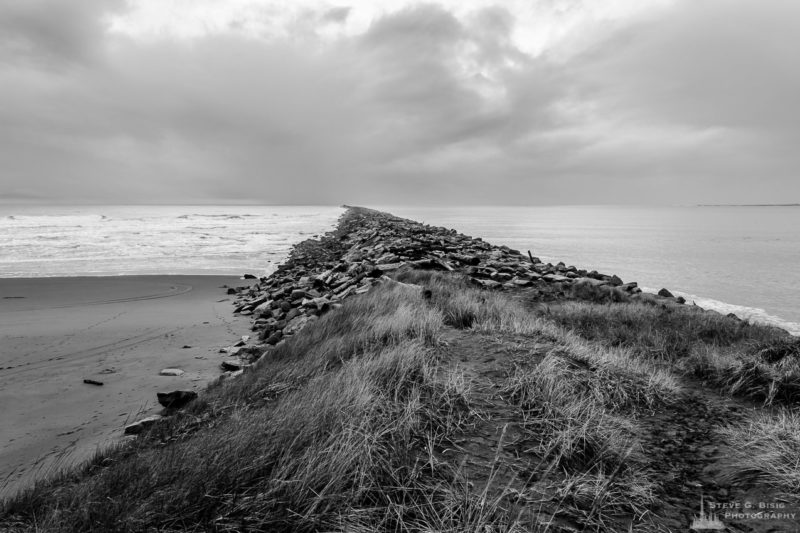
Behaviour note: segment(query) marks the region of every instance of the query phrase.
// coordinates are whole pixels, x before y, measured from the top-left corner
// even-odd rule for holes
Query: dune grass
[[[766,405],[800,405],[800,359],[796,357],[788,357],[782,361],[769,362],[760,357],[760,348],[738,347],[723,349],[716,347],[698,348],[682,366],[694,375],[706,379],[728,393],[745,397],[762,402]],[[770,349],[770,342],[759,346],[766,346],[766,350]]]
[[[682,308],[665,308],[642,302],[607,304],[580,302],[567,302],[561,305],[547,307],[540,311],[541,316],[553,321],[583,338],[603,346],[627,350],[640,359],[653,361],[680,373],[709,381],[728,393],[762,401],[766,404],[778,403],[790,405],[800,402],[800,339],[793,338],[783,331],[776,328],[749,323],[713,313],[699,311],[689,306]]]
[[[471,491],[457,465],[444,464],[434,455],[453,433],[463,428],[472,415],[469,386],[457,372],[440,365],[435,350],[444,320],[440,311],[424,302],[417,288],[389,282],[345,303],[343,307],[310,324],[304,332],[272,350],[238,380],[219,381],[185,411],[129,443],[98,455],[93,461],[54,480],[44,482],[4,503],[0,515],[0,529],[11,531],[375,531],[523,531],[519,521],[506,508]]]
[[[431,291],[431,304],[441,311],[446,324],[459,328],[469,328],[477,332],[488,334],[501,333],[530,336],[557,346],[555,350],[575,361],[581,361],[592,368],[592,375],[616,388],[630,408],[635,404],[649,408],[659,402],[667,401],[680,387],[668,369],[649,360],[639,357],[637,351],[629,347],[589,342],[549,314],[534,314],[521,303],[501,293],[488,292],[471,287],[462,277],[427,271],[408,271],[400,274],[398,278],[406,282],[423,285]],[[627,387],[624,392],[618,387]]]
[[[531,478],[547,478],[553,471],[561,473],[557,478],[538,484],[538,490],[552,491],[561,506],[582,517],[581,524],[592,530],[613,530],[620,516],[642,517],[655,501],[656,484],[649,476],[647,459],[637,438],[636,415],[673,401],[680,387],[670,373],[648,361],[638,360],[630,349],[593,345],[546,317],[536,316],[518,302],[505,295],[475,289],[457,276],[428,272],[411,271],[400,275],[402,281],[421,284],[431,291],[431,303],[442,312],[446,323],[452,326],[490,335],[528,336],[546,343],[550,348],[541,361],[523,358],[508,362],[511,371],[502,386],[502,394],[514,408],[525,434],[525,452],[539,458]]]
[[[422,455],[421,438],[437,441],[464,421],[459,406],[465,402],[464,390],[437,369],[438,364],[431,350],[442,322],[439,312],[416,306],[415,291],[389,285],[348,303],[337,313],[332,313],[277,349],[241,380],[217,384],[189,411],[129,445],[103,454],[79,472],[72,472],[54,483],[41,484],[4,504],[4,527],[24,529],[34,523],[41,531],[138,531],[157,527],[162,531],[250,528],[257,531],[310,531],[319,528],[348,529],[346,523],[388,526],[394,522],[426,522],[425,508],[450,495],[433,490],[441,473],[432,471]],[[202,431],[188,429],[202,419]]]
[[[711,312],[701,312],[688,305],[679,309],[654,305],[643,302],[630,302],[611,305],[585,302],[566,302],[562,305],[552,306],[545,311],[548,318],[590,340],[596,340],[608,345],[634,348],[651,358],[671,362],[691,354],[693,347],[698,344],[729,346],[739,343],[756,343],[774,340],[782,335],[773,328],[751,324]]]
[[[568,293],[571,298],[579,300],[584,300],[599,303],[622,302],[627,302],[631,300],[631,296],[619,288],[608,285],[602,285],[600,286],[584,281],[571,284]]]
[[[790,494],[797,495],[800,491],[800,414],[797,410],[781,409],[774,413],[760,413],[752,423],[725,427],[719,430],[720,435],[729,441],[739,467],[738,475],[748,477],[760,484],[771,486]]]
[[[473,403],[473,385],[453,363],[442,359],[441,338],[448,327],[514,344],[519,337],[546,347],[545,354],[506,361],[507,377],[498,384],[500,393],[524,433],[522,453],[537,459],[523,480],[539,496],[567,509],[591,530],[616,530],[619,516],[643,518],[653,504],[656,487],[638,437],[637,416],[672,402],[681,389],[673,369],[720,377],[742,361],[758,363],[785,377],[796,371],[798,347],[771,330],[724,319],[666,310],[635,302],[564,304],[538,312],[506,294],[476,289],[459,275],[403,270],[366,293],[351,299],[266,353],[237,380],[219,380],[186,409],[132,441],[103,452],[83,466],[17,495],[0,507],[0,528],[4,531],[396,531],[423,532],[550,531],[549,523],[538,520],[537,508],[507,505],[509,488],[474,487],[464,466],[448,462],[441,452],[471,429],[483,414]],[[798,435],[796,413],[752,427],[732,429],[731,439],[760,451],[752,465],[788,491],[797,480],[790,471],[769,471],[768,461],[790,465],[798,450],[787,434]]]
[[[620,516],[643,517],[655,502],[657,483],[651,476],[642,445],[637,437],[639,433],[635,413],[672,398],[665,390],[665,397],[646,398],[652,388],[646,382],[621,380],[618,373],[597,372],[571,358],[563,347],[557,347],[536,364],[523,360],[516,362],[504,385],[504,394],[516,408],[526,433],[527,450],[542,458],[548,469],[554,467],[567,475],[554,486],[563,506],[572,508],[576,514],[582,516],[581,523],[591,530],[615,530],[614,525]]]

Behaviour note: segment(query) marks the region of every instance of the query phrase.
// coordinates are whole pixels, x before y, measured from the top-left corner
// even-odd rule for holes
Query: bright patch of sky
[[[205,37],[210,34],[234,32],[259,39],[304,38],[335,39],[364,33],[375,20],[419,4],[408,0],[385,2],[370,0],[355,0],[339,3],[311,0],[288,1],[252,0],[134,0],[129,3],[130,11],[109,17],[111,31],[142,39],[167,38],[189,39]],[[596,31],[611,31],[628,20],[647,15],[652,16],[660,9],[672,4],[674,0],[610,0],[596,1],[574,0],[505,0],[501,3],[491,0],[441,0],[431,3],[442,7],[466,24],[477,24],[475,13],[487,8],[501,7],[509,13],[513,23],[511,38],[518,50],[534,56],[547,52],[557,55],[574,53],[590,45]]]

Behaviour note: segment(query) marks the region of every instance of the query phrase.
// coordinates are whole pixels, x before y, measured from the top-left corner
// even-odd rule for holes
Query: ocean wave
[[[262,208],[262,214],[245,213],[214,207],[212,212],[149,206],[117,208],[112,206],[92,213],[75,213],[53,212],[40,214],[18,213],[0,216],[0,249],[0,277],[35,277],[132,273],[234,273],[253,270],[268,257],[279,261],[286,257],[292,245],[302,240],[307,234],[322,233],[332,228],[341,212],[341,208],[282,208],[276,219],[272,208]]]
[[[101,214],[46,214],[24,215],[16,214],[18,215],[7,215],[4,219],[24,222],[29,221],[49,220],[47,221],[64,220],[92,220],[99,221],[109,218]]]
[[[721,301],[675,290],[671,290],[672,294],[676,296],[681,296],[686,299],[687,303],[692,303],[706,310],[712,310],[724,315],[731,313],[742,319],[752,323],[773,326],[781,328],[795,336],[800,336],[800,323],[792,322],[777,316],[769,314],[766,310],[760,308],[744,306]],[[645,292],[656,294],[659,290],[646,287],[639,287]]]
[[[256,215],[251,215],[243,214],[245,215],[223,214],[186,214],[175,217],[179,219],[201,218],[224,219],[228,220],[237,219],[242,219],[246,217],[251,217]]]

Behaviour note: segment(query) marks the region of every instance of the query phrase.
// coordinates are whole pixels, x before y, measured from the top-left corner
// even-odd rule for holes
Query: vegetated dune
[[[237,312],[252,316],[256,343],[237,352],[243,371],[226,374],[196,400],[147,429],[133,441],[100,454],[83,467],[37,486],[4,503],[0,525],[8,531],[686,531],[700,512],[700,502],[731,531],[785,531],[796,524],[800,486],[800,422],[797,417],[800,343],[784,332],[683,305],[670,296],[643,295],[617,277],[560,265],[544,265],[533,257],[454,233],[368,210],[350,208],[334,233],[300,244],[277,273],[238,293]],[[746,513],[745,502],[772,507],[757,517]],[[719,506],[732,502],[741,504],[734,514]]]

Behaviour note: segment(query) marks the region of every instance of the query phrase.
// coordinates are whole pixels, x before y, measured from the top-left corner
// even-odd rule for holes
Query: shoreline
[[[797,298],[797,275],[789,268],[784,268],[787,259],[786,250],[796,238],[772,228],[760,241],[761,228],[757,233],[747,233],[753,225],[752,217],[742,221],[716,216],[691,217],[670,206],[663,216],[640,212],[643,206],[627,206],[619,213],[600,206],[563,206],[511,207],[507,212],[491,206],[477,206],[471,209],[441,206],[434,208],[397,205],[383,210],[407,218],[459,229],[463,232],[523,251],[530,249],[545,261],[566,263],[613,273],[656,289],[665,285],[675,294],[677,289],[689,301],[703,299],[705,307],[789,329],[794,334],[800,334],[800,314],[793,303]],[[289,253],[289,243],[278,256],[250,253],[253,258],[234,270],[211,272],[205,271],[181,270],[184,264],[140,264],[154,269],[127,269],[128,273],[222,275],[249,272],[265,277]],[[697,256],[709,247],[698,248],[698,243],[710,244],[707,237],[714,235],[726,243],[734,235],[748,235],[737,247],[723,246],[714,248],[713,261],[708,254]],[[702,228],[706,217],[710,226],[705,237],[683,241],[680,227]],[[647,231],[648,240],[637,238],[642,232],[631,233],[633,216],[650,229],[659,229],[657,223],[663,222],[664,231]],[[770,228],[792,227],[791,219],[779,217],[763,223]],[[231,206],[216,206],[207,212],[242,214]],[[66,262],[54,269],[82,271],[81,263]],[[11,277],[23,277],[25,268],[14,268],[1,275]],[[103,262],[116,271],[106,273],[117,277],[123,269],[108,262]],[[341,213],[342,209],[327,206],[319,211]],[[104,268],[98,265],[97,272],[83,272],[88,276],[100,276]],[[332,215],[327,226],[318,232],[329,230],[336,222]],[[170,213],[174,215],[192,212],[175,208]],[[270,248],[261,245],[250,249],[262,251]],[[297,241],[310,235],[296,234]],[[267,269],[253,268],[257,265],[269,265]],[[650,241],[665,244],[650,247]],[[745,227],[737,233],[733,230],[740,225]],[[142,236],[143,244],[153,238]],[[35,269],[31,276],[42,277]],[[74,277],[74,272],[66,272],[66,277]],[[244,246],[230,251],[244,251]],[[775,248],[767,243],[776,241]],[[259,228],[260,222],[250,228]]]
[[[170,410],[138,436],[64,475],[4,502],[0,523],[14,531],[165,529],[332,530],[538,530],[539,526],[561,530],[631,531],[636,523],[653,530],[687,529],[702,494],[710,501],[777,501],[796,478],[774,469],[776,447],[783,465],[796,457],[784,430],[800,423],[784,416],[800,397],[793,361],[800,353],[800,344],[784,333],[690,305],[663,288],[654,296],[614,275],[545,263],[530,255],[449,230],[363,208],[350,208],[330,233],[298,243],[272,276],[253,280],[251,286],[229,290],[226,311],[252,325],[253,339],[225,351],[232,373],[203,390],[201,398]],[[118,305],[177,301],[192,291],[173,296]],[[753,532],[766,533],[775,524],[747,524]],[[754,420],[764,426],[753,445],[751,428]],[[395,502],[386,513],[376,502]]]
[[[0,317],[6,325],[3,332],[4,351],[0,357],[0,377],[9,384],[0,386],[0,404],[13,406],[0,417],[0,492],[0,498],[26,486],[33,478],[91,457],[97,447],[118,442],[125,425],[160,411],[154,393],[183,388],[199,392],[220,375],[220,363],[225,360],[245,367],[254,362],[256,349],[280,344],[348,296],[368,290],[382,276],[411,263],[371,257],[379,272],[360,273],[338,285],[338,296],[313,303],[292,302],[291,308],[299,310],[294,316],[263,313],[255,309],[267,301],[260,283],[268,279],[274,281],[302,265],[312,266],[319,240],[312,238],[297,243],[275,273],[261,279],[244,280],[236,276],[212,275],[153,275],[77,276],[0,278]],[[652,300],[668,306],[683,305],[674,297],[664,298],[611,275],[589,272],[559,263],[555,265],[526,257],[502,247],[458,234],[466,239],[460,245],[477,245],[484,262],[494,253],[527,266],[521,277],[495,269],[479,271],[469,265],[473,259],[431,256],[421,247],[415,254],[417,266],[431,260],[424,268],[465,271],[475,285],[490,289],[506,290],[537,286],[556,299],[576,283],[623,291],[633,297]],[[349,208],[329,234],[364,234],[354,226],[343,230],[342,221],[358,213],[391,217],[394,223],[417,225],[435,233],[451,234],[447,230],[363,208]],[[255,329],[253,353],[232,351],[220,355],[219,349],[232,344]],[[158,376],[156,367],[184,366],[187,373],[180,377]],[[245,287],[255,283],[256,290],[227,295],[221,285]],[[133,369],[130,363],[160,356],[148,368]],[[85,379],[104,382],[102,393],[81,382]],[[42,401],[49,407],[43,416],[33,404]],[[295,290],[298,277],[281,278]],[[100,395],[102,410],[89,412]],[[329,259],[344,255],[343,247],[329,254]],[[38,386],[36,394],[28,392],[31,378]],[[18,428],[31,421],[34,414],[42,416],[28,427]],[[321,294],[309,293],[304,299],[319,299]],[[41,358],[38,363],[21,360],[25,357]],[[357,241],[346,244],[351,251],[359,246]],[[232,314],[230,304],[238,299],[238,305]],[[47,322],[48,333],[42,332],[41,322]],[[707,308],[684,305],[707,313]],[[362,238],[360,244],[369,245],[370,238]],[[147,314],[161,315],[154,322]],[[67,340],[55,340],[57,335],[67,336]],[[110,396],[112,388],[122,398]],[[129,378],[120,380],[120,371]],[[230,332],[234,323],[238,334]],[[361,261],[355,254],[350,260]]]
[[[155,392],[183,389],[201,390],[220,374],[218,349],[249,332],[249,321],[230,313],[230,299],[221,285],[248,286],[250,281],[231,276],[138,276],[15,278],[0,278],[0,321],[3,325],[0,361],[0,405],[0,496],[6,496],[42,477],[93,456],[97,448],[120,441],[125,424],[140,416],[160,411]],[[186,373],[178,377],[158,376],[160,370],[169,367],[179,367]],[[100,382],[102,387],[85,384],[84,379]]]

